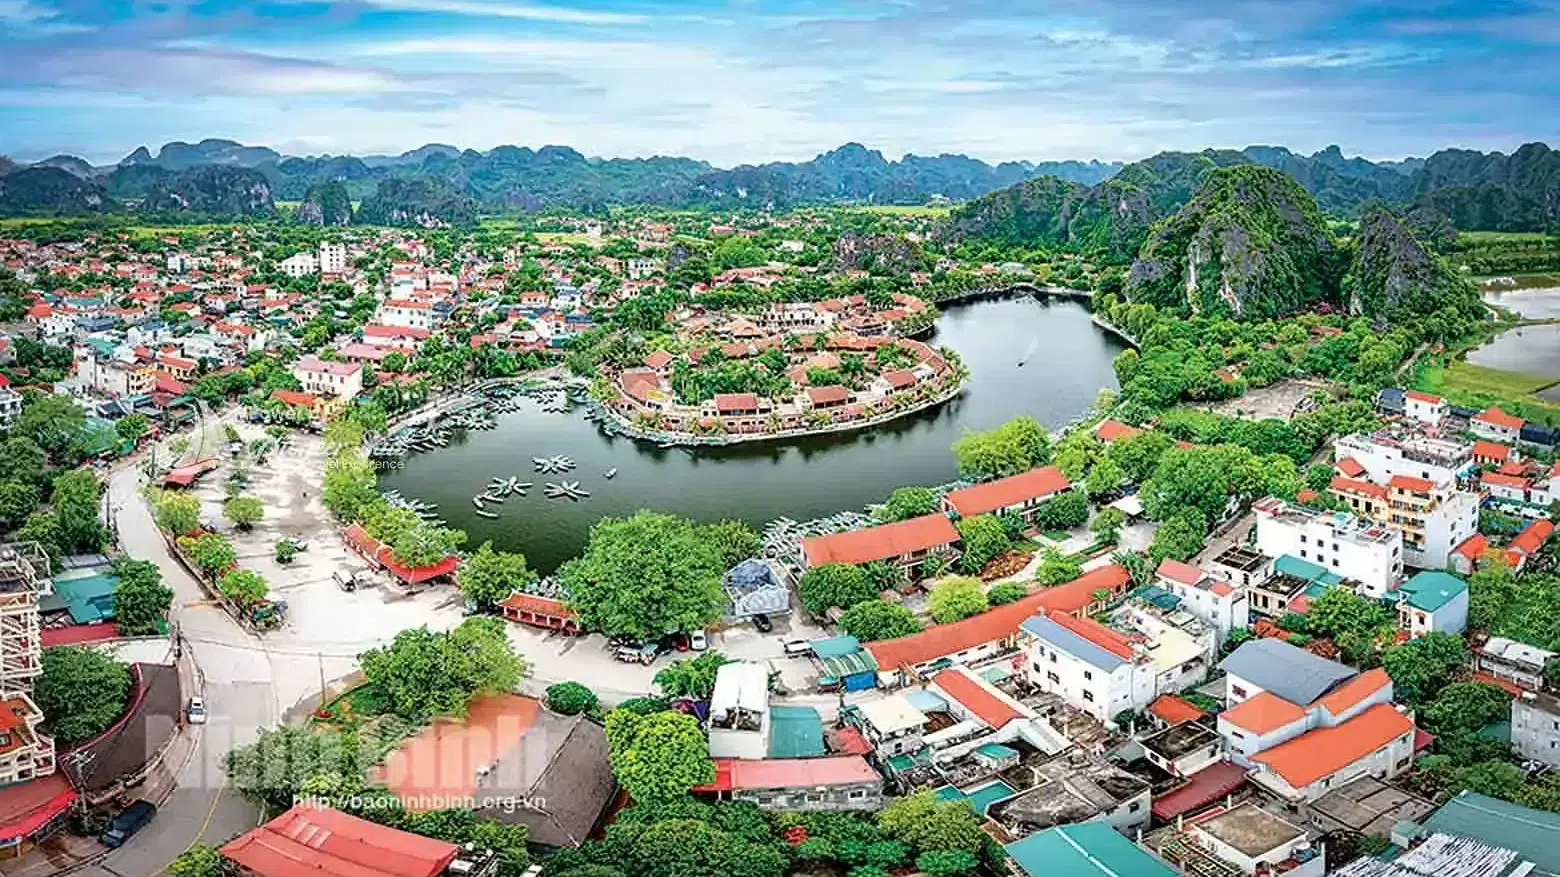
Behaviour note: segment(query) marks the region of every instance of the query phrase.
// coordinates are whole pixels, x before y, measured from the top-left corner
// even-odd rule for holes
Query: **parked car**
[[[676,650],[680,652],[690,651],[691,643],[689,635],[685,634],[676,634],[673,639],[673,644]]]
[[[109,849],[115,849],[121,846],[156,815],[156,806],[148,801],[143,799],[135,801],[118,814],[100,837],[100,842]]]
[[[702,651],[708,649],[708,643],[706,635],[704,631],[694,631],[690,636],[690,644],[692,649],[696,651]]]
[[[787,640],[784,646],[784,652],[787,657],[805,657],[811,655],[813,650],[811,644],[807,640],[799,639]]]
[[[626,645],[618,647],[614,652],[614,657],[618,660],[631,663],[651,664],[658,655],[662,653],[658,644],[651,643],[638,646]]]
[[[197,696],[192,696],[189,701],[187,712],[188,722],[191,724],[204,724],[207,720],[207,712],[203,697]]]
[[[752,616],[753,623],[756,629],[763,633],[769,633],[773,631],[773,625],[767,615],[759,613]]]

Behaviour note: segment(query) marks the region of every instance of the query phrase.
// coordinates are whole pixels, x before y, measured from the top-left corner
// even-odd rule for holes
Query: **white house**
[[[279,264],[279,268],[283,274],[295,278],[317,273],[319,269],[319,262],[316,256],[310,252],[296,254],[285,259]]]
[[[1179,599],[1181,607],[1212,627],[1215,631],[1217,644],[1221,646],[1232,629],[1243,628],[1249,625],[1249,601],[1246,589],[1192,565],[1166,558],[1156,570],[1156,583]]]
[[[1021,624],[1021,630],[1030,637],[1027,667],[1031,683],[1043,691],[1057,694],[1070,704],[1107,724],[1125,710],[1141,711],[1157,696],[1156,683],[1158,672],[1153,661],[1122,634],[1091,620],[1077,618],[1058,612],[1034,615]]]
[[[1470,598],[1467,583],[1457,576],[1438,570],[1426,570],[1418,573],[1403,584],[1395,593],[1400,627],[1413,639],[1434,631],[1460,635],[1466,630]]]
[[[1269,497],[1252,504],[1257,518],[1257,548],[1263,554],[1275,557],[1289,555],[1313,562],[1344,578],[1360,582],[1363,593],[1378,599],[1384,597],[1402,577],[1404,560],[1402,533],[1383,524],[1344,513],[1335,513],[1289,503],[1275,497]]]
[[[1530,690],[1537,690],[1543,687],[1545,666],[1550,659],[1556,657],[1557,653],[1525,644],[1504,637],[1492,636],[1474,654],[1475,670]]]
[[[0,430],[8,429],[15,421],[21,412],[23,401],[22,396],[11,387],[8,379],[0,374]]]
[[[1335,460],[1344,475],[1353,478],[1364,476],[1374,483],[1385,484],[1394,476],[1407,475],[1428,480],[1439,486],[1449,485],[1474,464],[1472,445],[1466,442],[1425,436],[1409,431],[1384,429],[1370,435],[1354,434],[1340,437],[1334,442]]]
[[[1216,857],[1235,866],[1245,875],[1281,874],[1285,877],[1321,877],[1326,872],[1324,855],[1305,856],[1312,847],[1308,831],[1250,801],[1211,817],[1189,823],[1187,833],[1196,844]],[[1279,869],[1280,863],[1304,859],[1303,863],[1286,869]]]
[[[1427,425],[1437,425],[1449,414],[1449,404],[1439,396],[1418,391],[1411,390],[1404,393],[1406,416]]]
[[[348,402],[362,391],[362,364],[356,363],[326,361],[310,355],[299,359],[294,365],[293,373],[306,393],[338,397]]]
[[[318,257],[319,271],[324,274],[339,274],[345,272],[347,265],[347,250],[345,245],[337,243],[322,243],[319,248]]]
[[[711,698],[708,729],[709,751],[712,758],[762,759],[768,757],[770,726],[767,668],[763,664],[736,661],[722,665],[718,668]]]
[[[1469,419],[1469,430],[1478,437],[1510,444],[1517,443],[1520,433],[1525,421],[1521,418],[1508,414],[1497,407],[1491,407]]]
[[[376,322],[383,325],[428,330],[433,328],[434,322],[432,303],[424,300],[400,298],[389,298],[380,303],[376,317]]]

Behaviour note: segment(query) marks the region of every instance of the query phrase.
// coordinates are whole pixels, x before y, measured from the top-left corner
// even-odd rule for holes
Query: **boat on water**
[[[1018,367],[1023,367],[1027,361],[1035,352],[1039,345],[1039,337],[1034,338],[1021,356],[1018,362]]]
[[[618,470],[617,468],[611,468],[604,473],[603,477],[607,479],[611,479],[617,474]]]
[[[477,496],[472,498],[472,502],[478,511],[484,510],[483,500],[483,496]]]
[[[495,519],[499,517],[498,513],[479,508],[474,512],[479,516],[486,518]]]

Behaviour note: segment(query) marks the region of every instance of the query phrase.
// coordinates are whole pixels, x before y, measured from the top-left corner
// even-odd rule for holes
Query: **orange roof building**
[[[460,852],[457,845],[384,826],[330,808],[301,804],[223,846],[219,852],[247,872],[262,877],[437,877]]]
[[[1326,791],[1320,786],[1336,774],[1369,759],[1369,771],[1379,776],[1390,776],[1403,769],[1412,758],[1415,732],[1414,723],[1390,703],[1379,703],[1340,725],[1317,729],[1258,754],[1253,760],[1261,766],[1252,779],[1289,800],[1314,800]]]
[[[877,560],[890,561],[905,566],[915,565],[934,552],[951,550],[960,535],[944,514],[936,513],[902,521],[856,530],[804,539],[801,547],[808,568],[831,563],[861,564]]]
[[[949,492],[944,497],[944,507],[964,518],[1005,511],[1015,511],[1029,520],[1042,503],[1070,489],[1071,484],[1064,474],[1054,466],[1044,466],[1023,473]]]

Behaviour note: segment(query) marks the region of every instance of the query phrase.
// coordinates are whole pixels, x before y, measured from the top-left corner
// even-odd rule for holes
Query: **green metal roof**
[[[819,656],[825,674],[838,679],[864,672],[877,672],[879,668],[877,662],[870,652],[862,650],[842,655]]]
[[[1463,791],[1451,799],[1422,823],[1427,833],[1440,832],[1474,838],[1492,845],[1514,850],[1538,867],[1537,873],[1560,874],[1560,814],[1525,807],[1468,791]]]
[[[60,608],[66,609],[76,624],[89,624],[103,622],[113,618],[113,592],[119,578],[110,573],[100,573],[83,577],[54,580],[55,593],[47,606],[40,600],[40,609],[44,611]]]
[[[820,658],[838,657],[861,651],[861,644],[857,638],[849,635],[831,637],[813,640],[809,643],[815,655]]]
[[[1400,586],[1399,593],[1406,594],[1408,605],[1426,612],[1434,612],[1445,606],[1460,594],[1467,593],[1467,584],[1461,579],[1445,571],[1426,570],[1415,575]]]
[[[987,743],[977,747],[975,751],[984,756],[994,759],[1000,759],[1017,755],[1019,754],[1016,750],[997,743]]]
[[[1165,877],[1176,877],[1177,872],[1153,855],[1135,844],[1103,822],[1087,822],[1049,828],[1006,846],[1005,851],[1030,877]]]
[[[1317,564],[1292,555],[1282,555],[1275,559],[1274,568],[1276,572],[1283,573],[1308,581],[1326,586],[1341,583],[1342,577]]]
[[[771,733],[768,753],[770,758],[797,758],[821,756],[825,754],[822,720],[817,710],[811,707],[775,705],[770,708]]]

